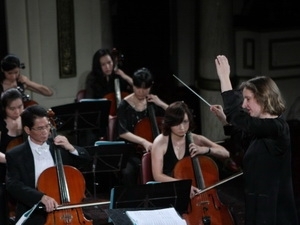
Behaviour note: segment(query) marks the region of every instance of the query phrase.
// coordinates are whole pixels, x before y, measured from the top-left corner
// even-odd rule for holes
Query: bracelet
[[[211,148],[208,148],[208,152],[207,152],[203,155],[209,155],[211,151]]]

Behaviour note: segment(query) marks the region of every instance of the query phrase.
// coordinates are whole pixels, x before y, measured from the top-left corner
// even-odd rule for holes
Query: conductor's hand
[[[223,78],[229,78],[230,72],[230,65],[229,65],[227,57],[223,55],[218,55],[216,59],[215,60],[216,67],[218,76],[219,76],[220,80]]]
[[[224,125],[228,124],[226,120],[226,115],[224,113],[223,109],[221,105],[213,105],[210,107],[210,111],[214,113],[216,116],[222,123]]]
[[[45,209],[47,212],[51,212],[55,210],[57,208],[58,204],[55,200],[55,199],[52,198],[46,195],[42,195],[44,196],[42,197],[41,202],[45,205]]]

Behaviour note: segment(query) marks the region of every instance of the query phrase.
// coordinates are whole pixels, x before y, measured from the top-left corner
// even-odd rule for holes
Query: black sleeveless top
[[[167,150],[164,156],[163,161],[163,173],[167,175],[172,176],[172,173],[174,168],[176,164],[180,159],[178,159],[174,152],[173,146],[172,144],[171,135],[169,135],[169,138]],[[190,156],[188,144],[187,135],[185,138],[186,140],[184,157],[189,156]]]
[[[5,154],[6,153],[6,149],[10,142],[14,139],[23,136],[21,135],[13,137],[8,135],[8,129],[7,129],[5,120],[4,120],[2,115],[0,115],[0,151]],[[6,170],[6,164],[4,163],[0,163],[0,183],[3,182],[1,183],[5,182]]]

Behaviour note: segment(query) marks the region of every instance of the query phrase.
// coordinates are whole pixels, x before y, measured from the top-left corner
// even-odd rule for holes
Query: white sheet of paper
[[[130,218],[134,225],[187,225],[186,221],[180,217],[174,208],[164,208],[166,209],[152,210],[146,210],[130,211],[126,211],[126,215]]]

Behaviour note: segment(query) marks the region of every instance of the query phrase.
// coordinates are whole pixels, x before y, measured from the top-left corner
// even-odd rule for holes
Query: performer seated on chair
[[[45,96],[51,96],[53,95],[53,91],[49,88],[46,86],[32,81],[27,77],[21,74],[20,70],[25,68],[24,63],[20,63],[20,61],[18,57],[14,55],[6,55],[1,62],[0,83],[1,83],[0,88],[0,93],[1,93],[6,90],[12,88],[17,88],[21,91],[25,98],[24,90],[26,89],[32,91]],[[27,99],[22,99],[25,100]]]
[[[20,145],[15,147],[6,153],[7,167],[7,179],[6,186],[8,191],[17,202],[16,219],[17,220],[28,210],[40,201],[45,205],[45,211],[39,210],[34,211],[26,222],[25,224],[30,224],[41,225],[45,224],[47,213],[53,211],[58,204],[51,196],[48,196],[41,192],[36,188],[38,178],[41,173],[48,168],[54,166],[54,160],[53,156],[54,152],[54,145],[60,146],[63,150],[61,152],[63,163],[69,165],[78,166],[80,162],[90,159],[88,152],[84,148],[71,145],[66,137],[58,135],[53,140],[49,140],[50,128],[49,120],[47,116],[47,111],[39,105],[34,105],[26,108],[21,115],[23,128],[28,136],[28,139]],[[51,185],[51,180],[49,180],[49,185]]]
[[[152,167],[152,171],[155,181],[164,182],[178,180],[172,177],[172,172],[177,162],[187,156],[193,157],[199,154],[214,156],[220,158],[229,158],[229,152],[223,147],[215,143],[202,135],[191,133],[194,142],[189,144],[186,134],[193,130],[194,125],[193,116],[185,103],[181,101],[178,101],[173,103],[166,109],[162,127],[162,134],[156,137],[153,143],[151,154]],[[192,198],[199,189],[192,186],[190,196]]]
[[[121,69],[117,68],[117,63],[114,59],[112,53],[109,49],[99,49],[93,54],[92,68],[86,79],[85,84],[85,94],[84,98],[93,99],[106,98],[112,101],[110,113],[109,118],[109,125],[106,139],[111,141],[116,138],[116,108],[115,82],[114,82],[116,78],[120,78],[119,83],[120,94],[123,93],[132,93],[132,78],[123,72]],[[93,137],[94,141],[100,140],[94,132],[86,132],[87,140],[89,136]],[[118,101],[121,101],[122,96],[121,95]]]
[[[5,188],[6,164],[5,153],[6,155],[7,148],[13,147],[15,144],[19,144],[20,139],[22,142],[22,133],[21,114],[23,110],[22,94],[15,88],[11,88],[3,92],[1,96],[1,103],[0,126],[0,183],[1,181],[0,190],[0,224],[6,224],[8,217],[11,216],[13,217],[15,215],[8,215],[11,214],[8,209],[7,211],[6,205],[7,201]]]
[[[138,122],[143,119],[148,117],[148,112],[147,103],[149,102],[154,103],[154,110],[156,116],[163,115],[164,111],[168,105],[158,98],[160,97],[149,93],[153,84],[153,77],[149,70],[145,68],[141,68],[134,73],[133,78],[133,93],[127,96],[122,100],[118,109],[117,117],[118,119],[118,129],[119,137],[124,140],[128,142],[133,143],[137,146],[142,146],[144,151],[151,151],[152,147],[152,142],[145,139],[142,133],[138,134],[134,133],[134,129]],[[129,159],[126,168],[122,170],[123,180],[123,184],[136,184],[138,175],[140,171],[140,164],[141,154],[137,152],[137,155],[132,155]],[[152,131],[146,130],[143,132],[150,132]]]
[[[85,98],[90,98],[94,99],[103,98],[106,94],[115,92],[114,85],[114,80],[116,77],[120,77],[120,87],[121,91],[127,91],[125,92],[131,91],[132,82],[132,78],[126,74],[120,69],[114,70],[115,66],[114,64],[113,57],[110,50],[106,49],[99,49],[94,53],[91,72],[88,75],[86,79],[85,90],[86,88]]]

